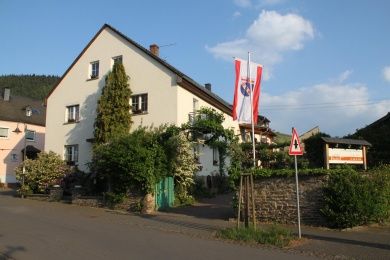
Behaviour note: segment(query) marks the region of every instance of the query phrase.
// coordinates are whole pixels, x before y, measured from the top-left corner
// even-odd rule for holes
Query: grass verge
[[[280,247],[287,247],[294,238],[294,237],[291,231],[275,225],[269,228],[265,229],[255,229],[251,227],[249,228],[229,228],[217,231],[217,237],[224,239],[234,240],[238,241],[249,242],[253,242],[261,244],[266,244],[275,246]]]

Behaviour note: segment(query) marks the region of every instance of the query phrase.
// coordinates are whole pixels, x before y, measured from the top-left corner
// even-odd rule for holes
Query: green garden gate
[[[158,183],[156,184],[155,191],[156,196],[155,197],[156,210],[167,208],[173,206],[174,202],[174,182],[173,177],[166,177]]]

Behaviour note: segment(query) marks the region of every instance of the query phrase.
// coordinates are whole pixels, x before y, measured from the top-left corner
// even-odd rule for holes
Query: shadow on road
[[[189,228],[198,230],[211,231],[215,231],[219,229],[219,228],[214,225],[209,225],[200,223],[196,223],[192,221],[181,220],[176,218],[168,218],[163,216],[155,215],[141,215],[141,217],[146,219],[164,224],[169,224],[181,227]]]
[[[232,200],[233,194],[221,194],[223,195],[218,195],[214,198],[202,199],[198,202],[191,206],[171,208],[164,210],[165,212],[178,214],[190,216],[198,218],[227,220],[230,218],[234,217],[234,214],[232,206]]]
[[[367,247],[369,247],[381,249],[390,250],[390,245],[388,244],[375,243],[371,242],[360,241],[348,239],[334,237],[330,237],[317,235],[307,234],[309,235],[303,235],[307,238],[315,240],[325,241],[339,243],[355,245]]]
[[[20,251],[26,251],[25,247],[21,246],[6,246],[5,249],[6,247],[5,251],[1,252],[0,253],[0,260],[13,259],[14,259],[13,256],[14,253]]]
[[[10,189],[6,188],[8,189],[0,189],[0,195],[8,196],[12,196],[13,197],[17,196],[17,192],[16,189]]]

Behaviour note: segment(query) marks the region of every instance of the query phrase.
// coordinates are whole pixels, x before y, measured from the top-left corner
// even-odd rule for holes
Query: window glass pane
[[[94,62],[92,63],[91,64],[91,78],[95,78],[98,77],[99,73],[99,62]]]
[[[18,161],[18,157],[17,154],[11,154],[11,161],[15,162]]]
[[[133,96],[132,97],[132,111],[134,112],[138,110],[139,108],[137,107],[139,107],[138,103],[139,103],[138,99],[139,101],[139,96],[137,95]]]
[[[68,145],[66,146],[65,147],[65,153],[64,160],[69,164],[74,165],[77,161],[78,163],[78,145]]]
[[[147,102],[148,104],[147,94],[143,94],[142,96],[141,94],[141,111],[145,112],[148,110],[148,106]]]
[[[79,121],[79,105],[74,105],[76,106],[71,106],[67,107],[68,111],[68,122],[75,122]]]
[[[27,130],[25,134],[26,136],[26,140],[33,141],[35,140],[35,131]]]
[[[0,128],[0,137],[7,138],[8,136],[8,128]]]

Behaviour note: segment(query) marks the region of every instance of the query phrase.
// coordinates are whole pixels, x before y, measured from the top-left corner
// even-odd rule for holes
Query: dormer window
[[[95,61],[90,63],[90,79],[95,79],[99,77],[99,61]]]

